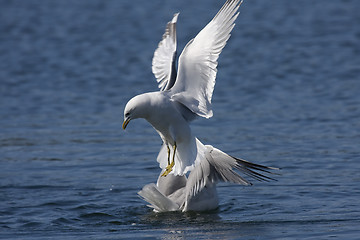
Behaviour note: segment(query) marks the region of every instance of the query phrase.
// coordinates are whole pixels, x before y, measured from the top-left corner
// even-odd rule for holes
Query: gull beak
[[[126,118],[123,123],[122,126],[123,129],[125,130],[127,126],[131,119],[130,118]]]

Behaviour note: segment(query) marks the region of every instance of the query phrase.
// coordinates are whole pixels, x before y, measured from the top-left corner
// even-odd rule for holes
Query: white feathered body
[[[192,170],[196,164],[204,158],[204,145],[197,143],[195,136],[192,133],[188,121],[184,115],[184,108],[176,101],[171,99],[171,93],[168,91],[163,91],[161,92],[152,92],[139,95],[130,101],[140,102],[139,99],[145,104],[142,111],[144,117],[153,127],[157,131],[164,143],[164,144],[159,153],[157,160],[159,162],[161,169],[165,169],[168,164],[168,157],[167,146],[169,146],[171,154],[175,153],[175,164],[172,173],[176,175],[183,175]],[[176,142],[176,151],[174,148]]]

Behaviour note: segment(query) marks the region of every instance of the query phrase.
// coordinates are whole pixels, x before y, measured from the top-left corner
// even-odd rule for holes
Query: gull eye
[[[125,115],[125,117],[129,117],[130,113],[128,111]]]

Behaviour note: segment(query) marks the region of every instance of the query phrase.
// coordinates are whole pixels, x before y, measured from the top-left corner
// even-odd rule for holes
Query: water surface
[[[72,1],[18,0],[10,1],[0,0],[0,178],[0,239],[115,239],[124,238],[257,239],[358,239],[360,218],[360,165],[360,93],[360,2],[354,0],[332,1],[271,1],[259,0],[245,1],[230,40],[219,59],[218,76],[213,99],[214,117],[208,120],[202,119],[193,122],[192,129],[204,143],[213,145],[230,154],[258,163],[282,168],[278,181],[268,183],[254,182],[254,186],[248,187],[226,184],[219,184],[220,205],[218,210],[205,213],[153,213],[136,194],[145,184],[156,181],[159,169],[155,159],[162,142],[155,131],[143,120],[131,121],[126,132],[121,129],[123,107],[132,96],[143,92],[156,90],[156,83],[151,71],[151,59],[166,24],[175,12],[181,11],[178,22],[178,40],[180,49],[212,18],[223,3],[218,1],[143,1],[88,0]]]

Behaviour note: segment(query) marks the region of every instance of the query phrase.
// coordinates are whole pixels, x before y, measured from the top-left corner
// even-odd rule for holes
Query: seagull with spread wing
[[[145,118],[158,133],[163,141],[163,145],[157,158],[162,171],[156,184],[148,184],[139,193],[156,211],[191,210],[209,210],[217,207],[218,203],[215,184],[219,181],[226,181],[240,184],[249,185],[250,183],[233,170],[235,169],[258,180],[268,180],[272,179],[255,171],[257,170],[269,173],[273,168],[251,163],[231,156],[212,146],[202,144],[193,134],[188,124],[197,117],[211,118],[213,114],[211,106],[211,101],[214,88],[217,70],[217,60],[229,37],[239,13],[238,10],[243,0],[227,0],[213,19],[185,46],[178,60],[178,73],[176,69],[176,24],[179,13],[175,14],[172,20],[167,24],[165,32],[154,54],[152,65],[152,70],[159,84],[160,91],[145,93],[134,97],[125,105],[123,126],[124,130],[132,119]]]

